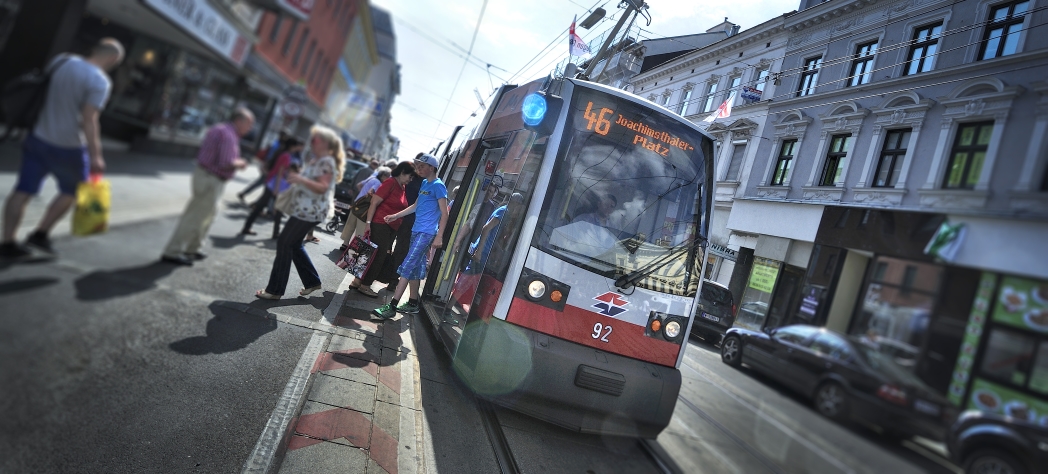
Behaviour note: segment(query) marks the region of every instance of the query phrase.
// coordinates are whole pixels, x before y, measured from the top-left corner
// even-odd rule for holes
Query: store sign
[[[216,53],[238,66],[242,66],[246,60],[250,49],[250,43],[237,30],[232,23],[205,0],[141,0],[144,4]]]
[[[730,261],[737,261],[737,252],[723,245],[713,243],[709,243],[708,248],[710,254],[717,256]]]
[[[777,277],[779,270],[778,265],[770,265],[755,261],[753,265],[748,285],[751,288],[766,293],[772,293]]]

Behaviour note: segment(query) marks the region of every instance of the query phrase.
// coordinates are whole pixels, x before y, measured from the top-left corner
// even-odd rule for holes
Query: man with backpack
[[[116,39],[104,38],[95,45],[87,58],[69,54],[59,55],[48,64],[50,78],[42,108],[33,128],[23,141],[23,157],[16,187],[6,201],[3,219],[3,232],[0,244],[0,258],[20,258],[32,255],[29,250],[15,243],[15,235],[30,199],[39,193],[43,181],[48,174],[53,174],[58,182],[59,195],[51,202],[37,228],[27,239],[26,245],[53,256],[53,251],[48,234],[74,203],[78,184],[87,180],[90,172],[97,173],[105,169],[100,137],[99,116],[109,97],[112,82],[105,72],[118,66],[124,57],[124,48]]]

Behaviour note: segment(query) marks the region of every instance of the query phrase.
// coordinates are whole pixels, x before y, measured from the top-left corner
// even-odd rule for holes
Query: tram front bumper
[[[621,356],[553,337],[522,327],[511,325],[514,329],[523,333],[531,346],[531,370],[514,392],[505,395],[488,398],[500,405],[576,431],[606,435],[648,438],[655,438],[669,424],[681,385],[680,370]]]

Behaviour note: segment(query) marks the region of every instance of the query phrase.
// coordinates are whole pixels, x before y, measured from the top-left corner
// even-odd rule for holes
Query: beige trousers
[[[176,229],[164,251],[163,255],[173,257],[198,252],[204,239],[207,235],[217,212],[218,202],[223,194],[225,182],[216,176],[198,166],[192,176],[192,194],[181,217]]]
[[[362,220],[351,214],[350,214],[341,235],[343,242],[348,244],[353,238],[356,235],[363,235],[366,230],[366,223]]]

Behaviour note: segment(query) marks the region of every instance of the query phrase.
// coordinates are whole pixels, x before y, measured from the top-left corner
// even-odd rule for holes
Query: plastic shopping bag
[[[92,174],[88,180],[79,184],[76,194],[76,204],[72,224],[72,234],[80,236],[86,236],[106,232],[108,225],[111,198],[110,183],[99,174]]]

